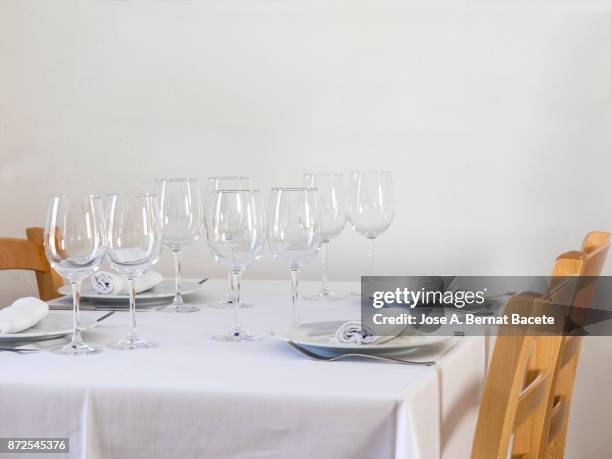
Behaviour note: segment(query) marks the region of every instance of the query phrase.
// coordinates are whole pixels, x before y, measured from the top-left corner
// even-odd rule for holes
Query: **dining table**
[[[43,350],[51,343],[41,344],[41,351],[28,353],[0,352],[0,437],[69,438],[69,453],[39,455],[43,457],[102,459],[111,458],[179,458],[378,459],[460,459],[469,457],[485,374],[485,337],[454,337],[438,346],[408,350],[402,358],[435,360],[435,366],[407,365],[356,358],[332,362],[314,360],[290,346],[282,337],[289,324],[291,304],[291,281],[246,279],[241,284],[242,299],[253,306],[240,309],[244,328],[262,338],[252,342],[221,342],[211,337],[232,327],[232,309],[208,307],[227,293],[227,279],[211,279],[184,300],[201,308],[197,313],[173,314],[147,309],[137,311],[138,328],[142,337],[160,344],[158,348],[129,351],[106,349],[101,354],[74,357],[54,354]],[[345,300],[326,302],[298,300],[299,318],[303,323],[326,320],[360,320],[360,297],[349,294]],[[125,336],[129,314],[120,310],[83,335],[88,342],[105,345]],[[336,292],[350,292],[359,288],[359,282],[331,282]],[[300,294],[316,293],[319,283],[307,281],[300,282]],[[107,313],[102,308],[80,312],[83,317],[97,317]],[[22,458],[22,454],[5,454],[0,456]],[[53,313],[71,315],[71,311],[66,310]]]

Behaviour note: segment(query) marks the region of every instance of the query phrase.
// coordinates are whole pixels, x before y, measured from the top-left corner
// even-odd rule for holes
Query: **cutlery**
[[[198,283],[198,285],[202,285],[204,283],[209,280],[209,278],[205,278],[201,280]]]
[[[20,348],[4,347],[0,347],[0,352],[14,352],[20,354],[24,354],[38,352],[40,351],[40,349],[26,348]]]
[[[97,323],[99,323],[106,319],[114,314],[115,314],[116,310],[111,310],[113,311],[109,312],[106,314],[97,319],[96,320]]]
[[[292,347],[312,359],[322,361],[336,361],[348,358],[367,358],[376,360],[408,365],[417,365],[428,366],[435,365],[436,361],[413,361],[403,360],[387,356],[357,353],[348,353],[330,357],[325,357],[314,353],[298,345],[292,341],[287,341]]]
[[[49,302],[49,310],[64,311],[62,310],[70,311],[74,310],[72,304],[67,304],[62,303],[55,301],[57,302]],[[95,305],[89,303],[83,299],[79,307],[79,311],[95,311],[96,309]]]

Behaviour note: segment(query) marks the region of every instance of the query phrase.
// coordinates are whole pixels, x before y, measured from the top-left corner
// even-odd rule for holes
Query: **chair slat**
[[[7,238],[0,238],[0,270],[19,269],[34,271],[36,276],[40,298],[45,301],[61,296],[57,290],[63,285],[63,280],[51,267],[48,262],[44,252],[44,232],[43,228],[36,227],[26,229],[27,239]]]
[[[556,399],[551,412],[550,421],[550,426],[548,436],[548,442],[552,442],[560,431],[564,421],[566,403],[565,405],[565,399],[562,397],[556,397]]]
[[[569,336],[565,338],[565,342],[563,348],[561,357],[560,368],[565,368],[572,359],[577,355],[581,348],[581,337],[577,336]]]
[[[49,270],[48,264],[40,247],[28,240],[12,238],[0,238],[0,270],[18,269],[39,271],[44,272]]]
[[[538,370],[529,384],[522,391],[519,399],[515,416],[514,427],[515,430],[523,424],[526,420],[530,418],[533,414],[544,401],[548,390],[548,386],[550,383],[551,371],[546,371]]]

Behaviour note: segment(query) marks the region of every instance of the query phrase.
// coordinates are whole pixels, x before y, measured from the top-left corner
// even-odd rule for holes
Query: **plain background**
[[[611,14],[609,1],[475,0],[471,1],[349,0],[1,0],[0,17],[0,235],[21,237],[26,226],[43,225],[48,196],[61,193],[149,191],[158,176],[249,175],[266,196],[270,186],[300,184],[303,172],[385,168],[394,172],[398,205],[395,223],[377,242],[378,274],[475,274],[536,275],[549,273],[555,255],[579,247],[584,234],[591,229],[611,229],[612,215],[609,185],[612,146],[611,75]],[[612,423],[612,338],[587,339],[579,373],[570,431],[568,458],[605,458],[612,447],[609,427]],[[357,279],[365,267],[366,242],[348,228],[330,247],[331,279]],[[224,268],[215,265],[203,242],[195,244],[184,257],[187,277],[223,276]],[[5,303],[34,289],[33,275],[2,273],[0,299]],[[288,274],[267,255],[245,275],[250,278],[288,278]],[[318,278],[319,265],[306,267],[302,278]],[[172,271],[168,254],[158,268],[167,275]]]

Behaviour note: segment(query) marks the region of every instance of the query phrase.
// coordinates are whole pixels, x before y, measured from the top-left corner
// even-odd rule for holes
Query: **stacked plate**
[[[136,294],[136,304],[137,308],[149,308],[167,304],[171,302],[175,294],[175,281],[172,279],[164,279],[161,283],[146,291]],[[109,295],[100,294],[88,283],[84,283],[81,292],[81,299],[91,303],[97,306],[102,306],[106,309],[113,308],[121,309],[129,307],[129,295],[125,294]],[[181,283],[182,295],[188,295],[194,293],[200,288],[203,281],[197,282],[198,281],[183,280]],[[72,290],[70,286],[64,286],[59,289],[59,292],[67,297],[64,301],[69,306],[71,303]],[[54,302],[56,305],[60,302]]]
[[[322,321],[303,324],[298,328],[288,330],[279,336],[286,342],[290,341],[301,347],[321,356],[332,356],[341,354],[352,353],[384,355],[404,354],[423,348],[440,344],[452,338],[448,336],[433,336],[421,334],[392,336],[385,339],[376,344],[350,344],[338,342],[335,338],[336,331],[345,322],[339,321]]]
[[[0,335],[0,344],[12,345],[24,342],[33,342],[57,338],[68,335],[72,333],[72,315],[49,310],[49,314],[35,325],[18,333]],[[84,331],[94,328],[104,317],[93,318],[81,316],[80,320],[81,330]]]

